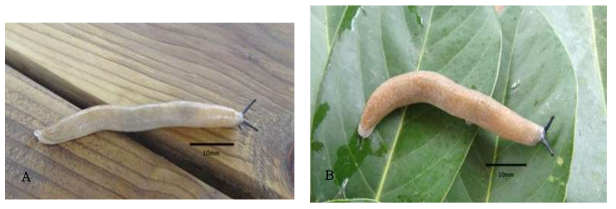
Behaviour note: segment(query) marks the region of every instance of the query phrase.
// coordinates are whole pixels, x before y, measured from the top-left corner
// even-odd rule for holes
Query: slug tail
[[[34,134],[37,138],[39,141],[39,142],[50,145],[57,144],[57,142],[51,141],[44,137],[41,130],[36,130],[35,129]]]

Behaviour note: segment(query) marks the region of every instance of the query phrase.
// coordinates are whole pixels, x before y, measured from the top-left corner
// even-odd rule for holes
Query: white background
[[[329,208],[371,208],[384,206],[373,204],[326,204],[310,203],[310,136],[310,79],[310,5],[353,5],[380,4],[407,5],[430,4],[487,4],[492,5],[527,4],[608,4],[608,1],[497,1],[388,1],[384,0],[374,1],[337,1],[333,0],[323,1],[266,1],[235,1],[231,0],[213,1],[209,0],[195,1],[174,0],[170,1],[133,1],[125,0],[87,1],[35,1],[13,0],[1,2],[2,18],[5,22],[272,22],[295,23],[295,127],[295,200],[105,200],[83,201],[59,200],[34,201],[30,200],[3,200],[1,208],[80,208],[137,207],[182,209],[199,208],[288,208],[310,207]],[[582,207],[615,208],[607,204],[582,205],[578,204],[473,204],[456,203],[395,204],[385,205],[394,208],[497,208],[542,207],[577,208]],[[609,169],[615,161],[608,159],[608,174],[614,174]],[[608,184],[608,202],[614,190]],[[613,85],[608,85],[608,94],[614,92]],[[613,150],[614,143],[608,143],[608,150]],[[4,147],[0,149],[0,153],[4,156]],[[2,33],[4,46],[4,24]],[[4,157],[1,164],[4,168]],[[608,139],[612,138],[608,131]],[[1,196],[5,197],[3,189]],[[2,140],[2,147],[6,141]],[[2,179],[5,173],[1,173]]]

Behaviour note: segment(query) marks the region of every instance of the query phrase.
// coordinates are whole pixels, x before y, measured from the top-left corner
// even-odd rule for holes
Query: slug
[[[464,119],[498,135],[499,137],[528,146],[533,146],[540,142],[546,147],[553,157],[553,152],[544,136],[552,123],[554,116],[552,116],[547,125],[542,127],[531,121],[522,117],[513,111],[491,98],[477,91],[469,89],[436,72],[426,71],[415,71],[408,73],[402,74],[389,79],[378,87],[371,95],[364,108],[358,128],[358,134],[363,138],[369,137],[378,123],[388,114],[399,107],[417,103],[427,103],[433,105],[454,116]]]
[[[231,127],[245,125],[257,131],[259,130],[244,119],[244,115],[248,110],[257,100],[253,100],[242,112],[238,112],[230,108],[217,105],[185,101],[175,101],[166,103],[141,105],[135,106],[121,106],[107,105],[95,106],[78,112],[61,120],[55,124],[42,130],[36,130],[34,134],[40,142],[47,144],[56,144],[68,141],[88,135],[99,131],[106,130],[125,132],[135,132],[167,127],[185,127],[218,128]]]

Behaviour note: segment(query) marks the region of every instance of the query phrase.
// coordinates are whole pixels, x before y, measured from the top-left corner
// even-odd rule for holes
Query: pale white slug
[[[106,130],[125,132],[135,132],[167,127],[184,127],[217,128],[232,127],[245,125],[255,130],[258,130],[245,120],[244,115],[249,108],[253,105],[256,100],[253,100],[242,112],[238,112],[230,108],[217,105],[185,101],[175,101],[166,103],[141,105],[135,106],[119,106],[107,105],[95,106],[78,112],[65,118],[53,125],[42,130],[36,130],[34,133],[40,142],[47,144],[55,144],[64,142],[91,134],[99,131]]]
[[[553,152],[545,139],[545,133],[549,127],[554,117],[551,118],[545,128],[540,126],[533,122],[524,118],[493,99],[477,91],[469,89],[456,83],[443,75],[429,71],[414,71],[391,78],[379,86],[371,95],[363,111],[358,129],[359,135],[364,138],[369,137],[378,123],[392,111],[400,107],[416,103],[428,103],[437,107],[452,115],[473,123],[506,139],[529,146],[535,145],[539,142],[543,143],[553,156]]]

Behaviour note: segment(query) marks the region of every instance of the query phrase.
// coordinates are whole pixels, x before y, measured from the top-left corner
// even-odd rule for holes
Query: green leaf
[[[553,23],[546,11],[553,8],[519,7],[508,7],[501,18],[504,40],[503,64],[500,72],[508,71],[507,84],[496,86],[505,91],[504,97],[495,96],[496,100],[501,100],[509,107],[523,116],[537,122],[542,120],[547,121],[548,116],[555,115],[556,119],[547,136],[555,151],[555,157],[551,158],[538,146],[531,152],[521,146],[490,136],[496,140],[496,157],[488,153],[494,146],[479,145],[479,141],[475,141],[477,155],[469,155],[447,200],[452,201],[564,201],[571,163],[573,147],[574,127],[576,123],[576,112],[578,96],[574,66],[577,66],[576,55],[567,49],[567,42],[563,40],[561,32]],[[485,178],[487,170],[478,168],[478,164],[493,156],[494,163],[529,163],[525,168],[497,167],[489,171],[490,177],[486,180],[477,178]],[[515,178],[500,178],[497,174],[501,172],[514,173]],[[467,185],[478,182],[480,186],[468,187]],[[568,14],[558,10],[558,14]]]
[[[362,199],[358,198],[356,199],[335,199],[327,201],[330,203],[375,203],[377,202],[373,199]]]
[[[345,192],[348,198],[368,199],[381,202],[400,201],[442,201],[453,183],[469,149],[472,140],[478,132],[477,126],[466,125],[465,121],[451,116],[437,108],[425,104],[413,105],[394,111],[379,124],[370,139],[363,142],[360,149],[356,130],[363,107],[370,94],[382,83],[389,78],[403,73],[420,69],[439,72],[461,84],[489,95],[493,92],[498,72],[501,48],[501,31],[497,17],[492,7],[362,7],[358,9],[345,9],[341,26],[348,20],[350,27],[341,27],[333,36],[335,40],[325,66],[311,114],[315,113],[315,107],[328,107],[319,118],[313,115],[313,133],[311,143],[319,149],[311,149],[311,201],[326,201],[334,199],[343,181],[349,179]],[[334,180],[326,181],[326,170],[334,170]]]
[[[575,126],[575,150],[567,192],[567,201],[582,202],[607,202],[607,115],[604,98],[605,70],[606,24],[607,10],[588,6],[571,6],[569,7],[539,7],[539,11],[544,15],[566,49],[575,70],[577,79],[578,100],[576,116],[577,120]]]
[[[319,88],[327,60],[329,57],[332,46],[339,28],[344,27],[342,19],[347,7],[341,6],[312,6],[311,9],[311,121],[313,120],[316,98],[319,91]],[[346,25],[351,24],[347,20]]]
[[[575,75],[570,55],[563,44],[554,28],[541,10],[535,7],[508,7],[500,17],[503,34],[503,56],[501,64],[501,75],[495,91],[494,98],[522,116],[540,124],[545,124],[552,115],[557,117],[546,137],[555,151],[555,156],[551,157],[542,146],[528,147],[498,138],[492,134],[480,132],[471,149],[455,183],[447,197],[447,201],[539,202],[556,202],[564,200],[572,155],[577,95]],[[484,163],[527,163],[527,167],[484,167]],[[515,174],[513,178],[502,178],[498,176],[502,172]]]
[[[601,70],[600,70],[602,78],[603,84],[604,96],[604,100],[607,100],[607,46],[607,6],[592,6],[592,17],[591,17],[594,21],[594,27],[593,31],[595,38],[594,44],[596,49],[597,56],[597,60]]]

